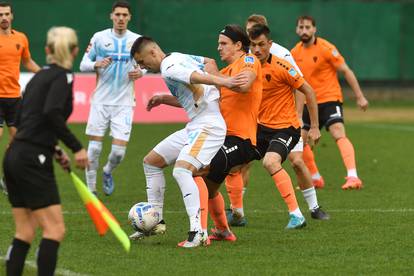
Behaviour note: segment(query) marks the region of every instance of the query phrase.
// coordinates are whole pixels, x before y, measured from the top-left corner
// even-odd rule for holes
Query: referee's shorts
[[[27,208],[33,210],[44,208],[53,205],[60,204],[60,199],[53,169],[53,152],[49,149],[41,147],[21,141],[14,140],[6,152],[3,161],[3,166],[5,181],[7,187],[9,200],[13,208]]]

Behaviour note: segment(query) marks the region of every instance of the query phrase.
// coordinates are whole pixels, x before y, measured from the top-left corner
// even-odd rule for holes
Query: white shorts
[[[295,146],[291,151],[292,152],[303,152],[303,149],[304,145],[302,137],[301,136],[298,142]]]
[[[184,129],[177,131],[166,138],[157,145],[153,150],[164,158],[165,162],[169,165],[173,164],[177,160],[187,161],[199,169],[210,164],[211,161],[223,144],[226,136],[226,126],[224,121],[221,116],[219,117],[211,117],[207,120],[209,124],[203,124],[192,122],[188,123]]]
[[[130,106],[96,105],[92,104],[90,110],[88,121],[86,129],[86,134],[88,135],[101,137],[105,136],[106,131],[110,126],[110,134],[114,139],[118,139],[124,141],[129,141],[130,136],[132,127],[132,123],[134,107]]]

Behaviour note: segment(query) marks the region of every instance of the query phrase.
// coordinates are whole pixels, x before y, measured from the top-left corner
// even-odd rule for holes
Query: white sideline
[[[55,272],[56,272],[56,275],[69,276],[89,276],[86,274],[82,274],[71,271],[66,269],[58,268],[57,268]],[[29,261],[25,261],[25,265],[31,268],[37,269],[37,267],[36,262],[28,260]],[[4,261],[5,259],[5,257],[1,256],[0,255],[0,260]]]
[[[392,208],[388,209],[374,208],[369,209],[325,209],[325,211],[332,213],[407,213],[414,212],[414,208]],[[251,210],[247,210],[247,213],[286,213],[287,211],[283,209],[270,209],[268,210],[255,209]],[[64,211],[63,214],[66,215],[86,215],[88,211]],[[185,210],[180,211],[178,210],[167,210],[163,213],[169,213],[173,214],[180,213],[185,213]],[[127,214],[129,211],[113,211],[112,214]],[[0,211],[0,215],[12,215],[11,211]]]

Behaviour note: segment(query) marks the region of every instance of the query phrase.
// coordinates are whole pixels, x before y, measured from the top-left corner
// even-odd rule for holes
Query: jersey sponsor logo
[[[104,48],[105,46],[106,48],[110,46],[111,46],[112,43],[111,43],[104,44]]]
[[[338,57],[339,55],[338,51],[335,49],[332,50],[332,54],[334,57]]]
[[[246,56],[244,60],[246,64],[254,64],[254,57],[250,56]]]
[[[39,161],[41,164],[45,164],[44,163],[46,159],[45,155],[41,154],[39,155],[38,156]]]
[[[295,77],[297,75],[297,71],[293,68],[292,68],[287,72],[293,77]]]

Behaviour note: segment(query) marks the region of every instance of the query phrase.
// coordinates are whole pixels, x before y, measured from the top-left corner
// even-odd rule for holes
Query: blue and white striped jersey
[[[172,95],[176,97],[181,105],[185,110],[189,118],[192,120],[206,109],[209,102],[218,101],[220,94],[217,88],[213,85],[195,84],[191,84],[190,78],[192,73],[196,71],[200,73],[204,73],[204,58],[200,56],[188,55],[175,52],[166,56],[161,63],[161,74],[167,85]]]
[[[107,57],[111,57],[112,61],[110,65],[105,68],[100,68],[96,70],[97,74],[97,81],[96,88],[92,97],[92,104],[135,106],[134,82],[129,80],[128,73],[133,70],[136,65],[135,61],[130,56],[130,50],[134,41],[141,36],[128,30],[121,36],[117,35],[112,29],[107,29],[94,34],[80,64],[80,71],[95,71],[94,66],[95,62],[103,59]]]

